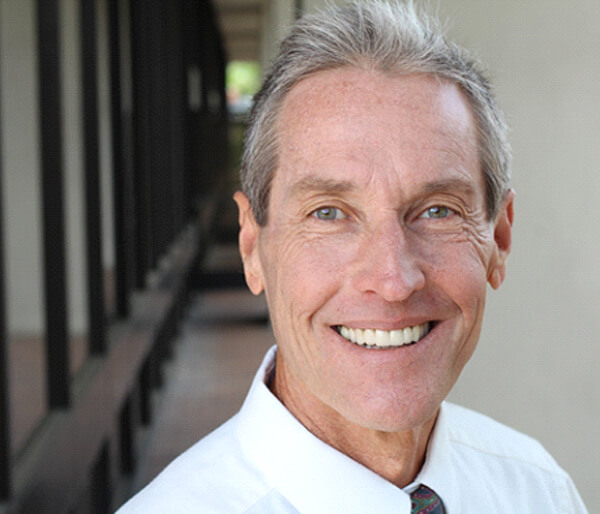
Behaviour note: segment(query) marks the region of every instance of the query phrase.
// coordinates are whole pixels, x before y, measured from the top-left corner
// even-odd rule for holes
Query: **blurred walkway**
[[[139,467],[132,484],[134,492],[141,489],[175,457],[234,414],[240,407],[256,370],[264,354],[274,341],[267,323],[267,312],[264,297],[256,298],[246,291],[237,289],[198,294],[193,300],[186,320],[182,328],[172,361],[167,364],[165,385],[155,406],[156,412],[153,423],[142,439],[139,449]]]

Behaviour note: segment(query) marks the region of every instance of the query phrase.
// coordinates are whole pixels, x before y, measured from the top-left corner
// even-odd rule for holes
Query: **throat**
[[[290,378],[290,371],[278,352],[274,378],[268,384],[271,391],[300,423],[316,437],[364,466],[400,488],[407,486],[414,480],[424,463],[429,438],[435,423],[435,417],[423,424],[411,429],[398,432],[388,432],[362,426],[349,420],[314,396],[301,382]]]
[[[342,423],[333,430],[310,430],[320,439],[400,488],[405,487],[414,481],[425,461],[427,446],[432,429],[406,431],[402,432],[383,432],[345,423]]]

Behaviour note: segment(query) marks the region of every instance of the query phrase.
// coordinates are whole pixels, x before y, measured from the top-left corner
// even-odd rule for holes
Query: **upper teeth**
[[[423,338],[429,332],[429,322],[416,326],[395,330],[388,331],[376,329],[363,329],[351,328],[344,326],[339,326],[338,331],[344,338],[352,342],[363,346],[388,348],[389,347],[396,347],[416,342]]]

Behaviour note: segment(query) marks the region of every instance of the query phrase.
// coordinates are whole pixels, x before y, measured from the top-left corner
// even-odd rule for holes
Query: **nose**
[[[416,250],[398,219],[393,222],[381,223],[373,230],[365,236],[356,259],[354,278],[354,288],[362,293],[373,293],[390,302],[396,302],[405,300],[414,292],[422,289],[425,285],[425,275]]]

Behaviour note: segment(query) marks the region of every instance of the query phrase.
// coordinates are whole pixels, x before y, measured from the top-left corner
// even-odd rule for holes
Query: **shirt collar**
[[[456,474],[452,461],[451,444],[446,403],[442,402],[428,446],[425,463],[414,481],[414,485],[424,484],[436,492],[442,500],[447,513],[457,512],[460,502]]]
[[[276,346],[269,350],[254,380],[249,393],[238,416],[237,431],[242,449],[252,464],[260,469],[268,483],[277,490],[301,512],[321,513],[342,512],[369,512],[402,514],[410,512],[410,499],[408,494],[362,465],[320,440],[306,429],[278,400],[269,390],[266,383],[274,368]],[[429,445],[426,462],[414,483],[423,483],[435,490],[447,505],[454,502],[454,490],[447,474],[451,470],[447,449],[448,437],[442,408]]]

